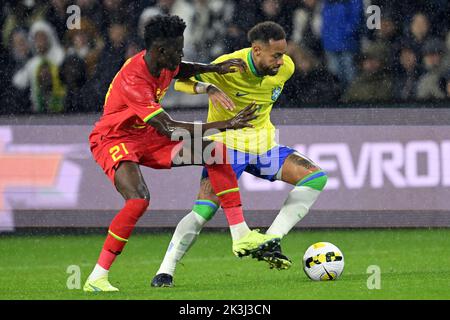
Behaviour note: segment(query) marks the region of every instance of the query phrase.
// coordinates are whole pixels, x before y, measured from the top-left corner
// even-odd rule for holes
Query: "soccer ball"
[[[303,268],[305,273],[311,280],[320,281],[335,280],[340,276],[344,268],[344,256],[338,247],[328,242],[319,242],[310,246],[306,251],[303,258]]]

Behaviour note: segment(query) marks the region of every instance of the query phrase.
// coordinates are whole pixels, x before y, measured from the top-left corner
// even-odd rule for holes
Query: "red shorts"
[[[172,165],[172,160],[176,154],[180,151],[183,145],[183,141],[173,141],[157,132],[154,128],[140,130],[135,134],[122,134],[117,137],[108,137],[97,132],[93,131],[89,138],[90,148],[94,158],[114,185],[114,179],[115,171],[120,163],[124,161],[130,161],[138,164],[156,169],[169,169]]]

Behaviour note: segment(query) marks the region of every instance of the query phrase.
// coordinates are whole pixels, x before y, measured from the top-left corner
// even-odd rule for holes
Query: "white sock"
[[[96,264],[93,270],[89,276],[88,279],[91,280],[95,280],[106,275],[108,275],[109,272],[110,271],[105,269],[98,264]]]
[[[320,191],[304,186],[296,186],[289,194],[283,205],[283,206],[270,227],[267,231],[266,234],[276,235],[282,237],[288,233],[307,213],[318,197]]]
[[[177,262],[181,260],[181,259],[193,244],[196,240],[198,235],[205,224],[208,221],[194,211],[192,211],[184,217],[178,224],[176,228],[167,250],[163,261],[160,266],[160,267],[156,274],[165,273],[169,274],[173,276],[175,272]]]
[[[245,221],[234,225],[230,225],[230,230],[233,242],[240,239],[246,235],[251,231]]]

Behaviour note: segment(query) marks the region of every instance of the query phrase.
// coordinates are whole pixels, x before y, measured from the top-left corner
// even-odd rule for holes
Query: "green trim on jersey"
[[[254,63],[252,56],[252,50],[249,50],[247,56],[247,62],[249,67],[253,74],[254,75],[257,77],[261,77],[263,76],[259,75],[255,66]]]
[[[144,122],[148,122],[151,119],[164,111],[162,108],[159,109],[153,112],[147,116],[143,119]]]

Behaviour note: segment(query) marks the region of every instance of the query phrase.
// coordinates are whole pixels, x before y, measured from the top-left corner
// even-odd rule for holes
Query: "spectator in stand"
[[[259,20],[260,22],[259,2],[251,0],[233,0],[233,17],[228,25],[227,30],[225,42],[227,46],[227,50],[225,51],[231,52],[239,50],[248,46],[247,33]],[[242,8],[246,8],[246,10],[242,10]]]
[[[26,30],[21,28],[13,30],[10,40],[10,55],[13,62],[13,67],[14,71],[21,69],[32,56],[30,44],[28,38],[28,34]]]
[[[83,98],[83,94],[86,94],[82,90],[87,80],[87,76],[86,65],[85,61],[76,54],[66,56],[66,57],[60,69],[60,77],[61,81],[67,89],[66,95],[64,101],[64,110],[67,112],[85,112],[89,111],[88,106],[84,104]]]
[[[396,99],[403,100],[414,100],[416,96],[418,81],[421,74],[421,70],[420,65],[414,50],[408,44],[404,44],[400,51],[400,59],[399,57],[400,66],[396,73],[395,80],[395,95]]]
[[[141,43],[140,39],[132,38],[127,41],[127,42],[125,50],[125,56],[124,60],[126,60],[132,57],[144,49],[145,46]]]
[[[80,23],[80,29],[67,30],[65,37],[65,41],[67,44],[67,55],[76,55],[84,60],[86,67],[87,77],[92,78],[100,55],[105,45],[104,41],[94,23],[87,18],[82,17]]]
[[[444,52],[444,44],[437,38],[428,40],[424,45],[423,50],[423,64],[426,72],[420,77],[417,90],[417,98],[426,100],[431,99],[444,99],[445,94],[441,87],[440,82],[442,78],[444,67],[441,62]]]
[[[104,97],[112,80],[117,72],[118,72],[125,61],[126,47],[127,43],[128,31],[125,24],[117,23],[112,23],[108,29],[108,38],[100,56],[101,57],[97,63],[95,72],[93,77],[92,77],[87,85],[90,89],[89,97],[85,97],[89,110],[101,110],[103,103]]]
[[[282,99],[279,105],[289,105],[296,104],[301,106],[301,104],[322,103],[327,103],[339,101],[340,96],[340,86],[337,78],[327,70],[313,54],[306,49],[302,49],[296,46],[291,46],[288,53],[295,63],[295,72],[289,81],[286,82],[283,94],[279,97]]]
[[[398,70],[399,66],[399,55],[401,43],[401,38],[399,35],[398,29],[395,21],[394,21],[390,12],[382,12],[380,24],[380,29],[375,29],[375,37],[374,41],[379,44],[385,47],[385,49],[388,53],[388,56],[386,60],[386,68],[393,70]]]
[[[63,40],[64,35],[67,30],[67,23],[68,15],[66,11],[68,6],[72,4],[67,0],[51,0],[47,9],[45,16],[45,20],[51,24],[54,27],[58,37],[58,39]]]
[[[356,73],[354,60],[356,54],[360,52],[361,32],[364,25],[363,5],[362,0],[324,0],[322,15],[322,42],[325,52],[328,70],[336,75],[345,88],[354,78]]]
[[[10,93],[10,83],[9,68],[0,68],[0,106],[5,106],[0,108],[0,114],[6,114],[10,113],[14,114],[17,113],[15,109],[10,107],[9,106],[12,96]],[[0,45],[0,59],[7,67],[10,65],[8,53],[4,47]]]
[[[10,43],[8,52],[5,52],[5,55],[1,61],[3,62],[3,68],[0,76],[1,86],[5,93],[2,100],[2,105],[8,106],[8,112],[15,113],[22,113],[28,111],[30,105],[29,94],[27,89],[22,90],[14,87],[12,84],[13,75],[19,70],[23,68],[27,62],[32,56],[31,48],[28,39],[28,34],[26,30],[21,28],[19,28],[12,31],[10,38]]]
[[[102,33],[107,35],[107,30],[110,25],[117,22],[124,23],[127,27],[130,33],[135,34],[137,27],[140,11],[138,15],[135,9],[140,7],[135,0],[102,0],[103,14]]]
[[[58,69],[63,61],[65,53],[61,46],[54,30],[46,21],[38,21],[32,25],[29,36],[32,49],[34,54],[21,69],[16,72],[13,77],[13,85],[18,89],[22,90],[29,89],[33,112],[55,112],[62,111],[62,105],[58,106],[55,104],[61,97],[64,93],[60,84],[58,73]],[[50,93],[57,95],[54,100],[48,97]],[[50,86],[52,90],[49,90]]]
[[[2,37],[2,42],[4,47],[7,47],[9,42],[9,38],[13,30],[17,28],[22,28],[29,29],[33,23],[44,18],[46,7],[34,1],[20,0],[22,1],[12,2],[6,8],[6,17],[4,22],[1,27]]]
[[[150,17],[159,13],[179,14],[188,24],[185,34],[185,59],[208,62],[223,54],[248,46],[246,34],[250,27],[263,20],[273,20],[283,25],[289,36],[291,53],[296,61],[297,70],[286,86],[284,96],[303,103],[326,102],[341,96],[354,101],[365,101],[371,97],[383,100],[392,91],[392,96],[401,101],[442,99],[446,94],[445,72],[450,66],[450,1],[439,0],[258,0],[73,0],[5,0],[0,6],[0,21],[1,33],[0,58],[3,63],[0,73],[0,103],[12,113],[58,111],[57,102],[65,84],[67,95],[64,101],[68,111],[100,111],[110,81],[125,60],[142,49],[142,39],[130,39],[129,35],[138,34]],[[381,6],[381,29],[367,31],[364,10],[368,4]],[[68,30],[66,24],[68,16],[67,7],[72,4],[81,7],[81,29]],[[56,31],[55,42],[49,32],[28,32],[34,23],[45,18],[48,26]],[[369,53],[358,63],[360,49],[376,44],[385,56],[377,57]],[[442,41],[440,51],[424,45],[436,37]],[[58,70],[65,54],[58,41],[63,41],[68,57],[63,66],[64,70]],[[168,106],[174,101],[185,101],[174,92]],[[369,91],[365,93],[355,85],[355,81],[362,83]],[[380,84],[379,97],[370,90]],[[80,74],[68,67],[72,63],[79,68]],[[355,89],[358,97],[350,95]],[[339,91],[335,87],[337,82],[340,86]],[[448,46],[445,50],[444,38]]]
[[[440,37],[445,36],[445,33],[449,26],[450,6],[450,2],[447,0],[389,0],[371,0],[371,4],[380,6],[382,15],[383,16],[385,12],[391,12],[393,15],[393,19],[398,22],[398,26],[404,28],[405,30],[409,29],[409,25],[408,25],[415,13],[420,12],[424,13],[427,16],[430,23],[431,34]]]
[[[282,26],[285,31],[288,38],[290,38],[292,33],[292,11],[285,7],[283,0],[264,0],[261,2],[260,9],[259,22],[266,21],[272,21],[276,22]]]
[[[406,36],[406,41],[410,42],[410,46],[412,47],[415,52],[416,56],[418,57],[418,61],[422,61],[422,48],[427,40],[430,39],[430,25],[428,17],[424,14],[419,12],[415,14],[412,18],[410,26],[409,31]]]
[[[44,113],[59,113],[64,111],[64,102],[65,90],[60,80],[58,67],[50,62],[49,60],[43,59],[38,63],[35,78],[35,85],[33,89],[35,100],[33,104],[34,110],[35,112]]]
[[[222,0],[215,0],[211,1],[205,0],[194,0],[194,11],[195,13],[192,20],[192,37],[193,45],[196,49],[196,61],[208,63],[226,52],[226,47],[224,41],[226,34],[226,25],[231,21],[233,9],[232,3]]]
[[[125,1],[119,0],[103,0],[102,5],[104,13],[104,25],[106,28],[114,22],[122,20],[124,15],[128,10],[128,6],[126,6]],[[128,21],[128,16],[127,19]]]
[[[322,6],[320,0],[302,0],[304,6],[294,11],[293,18],[293,27],[291,41],[301,47],[310,50],[316,57],[323,58],[323,48],[321,40],[322,14],[321,16]]]
[[[249,46],[247,39],[247,32],[257,23],[265,21],[274,21],[281,25],[285,29],[288,39],[291,38],[292,30],[292,15],[294,11],[298,6],[297,1],[281,0],[262,0],[258,1],[246,0],[235,0],[232,20],[228,25],[225,42],[228,47],[226,51],[231,52]]]
[[[450,99],[450,70],[449,68],[445,74],[444,73],[443,80],[444,80],[443,82],[444,90],[443,90],[446,94],[446,98],[449,99]]]
[[[350,85],[343,98],[343,102],[367,102],[388,101],[393,99],[394,95],[393,81],[386,67],[386,62],[387,52],[385,47],[379,44],[372,43],[363,52],[361,72],[355,80]]]
[[[15,88],[12,84],[12,76],[25,65],[32,55],[30,45],[28,41],[28,35],[27,31],[21,28],[18,28],[13,30],[9,39],[10,41],[9,50],[0,48],[1,53],[0,60],[3,63],[0,69],[0,105],[5,106],[5,108],[0,108],[3,112],[7,111],[7,113],[22,113],[30,110],[30,97],[27,90],[20,90]]]
[[[71,3],[79,6],[82,18],[88,19],[94,23],[96,27],[96,29],[102,32],[103,37],[106,38],[107,36],[107,31],[104,27],[105,24],[103,8],[101,2],[96,0],[76,0],[75,3]]]
[[[145,8],[139,18],[138,29],[139,36],[143,39],[144,31],[146,25],[150,18],[158,14],[167,14],[176,15],[180,17],[184,20],[186,24],[186,28],[184,34],[184,56],[186,60],[194,59],[196,54],[196,49],[193,44],[192,33],[192,21],[195,13],[192,4],[191,4],[185,0],[158,0],[154,6]]]
[[[442,60],[443,66],[446,68],[450,68],[450,30],[447,34],[445,41],[445,47],[446,52]]]

